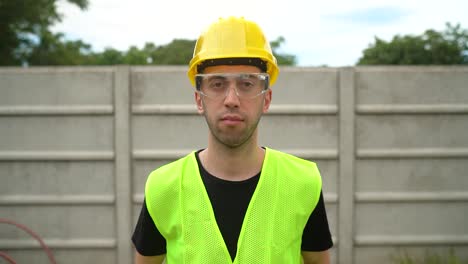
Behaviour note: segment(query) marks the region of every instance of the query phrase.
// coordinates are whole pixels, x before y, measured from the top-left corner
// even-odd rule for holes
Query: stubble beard
[[[234,127],[231,131],[229,128],[222,128],[218,125],[219,119],[211,119],[205,111],[204,116],[206,121],[213,139],[224,146],[231,149],[238,148],[244,145],[251,140],[257,128],[259,122],[261,118],[261,114],[255,117],[254,123],[249,124],[249,120],[244,118],[244,122],[246,125],[246,127],[240,131],[234,131]]]

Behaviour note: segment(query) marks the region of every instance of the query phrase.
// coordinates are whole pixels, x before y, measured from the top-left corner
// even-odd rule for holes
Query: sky
[[[237,0],[233,1],[213,0],[89,0],[89,7],[84,11],[64,0],[59,2],[59,12],[63,14],[63,20],[51,29],[55,32],[63,32],[67,41],[80,39],[91,45],[94,51],[101,51],[108,47],[124,51],[131,46],[142,48],[146,42],[152,42],[156,45],[166,45],[174,39],[186,39],[195,40],[206,27],[221,17],[242,16],[259,24],[270,42],[282,35],[286,41],[279,51],[297,56],[298,66],[323,66],[338,67],[355,65],[362,55],[362,51],[374,42],[375,36],[388,41],[396,35],[421,35],[426,29],[444,30],[446,22],[454,24],[460,23],[463,28],[468,28],[468,0],[391,0],[351,0],[347,1],[327,0],[318,1],[310,0]]]

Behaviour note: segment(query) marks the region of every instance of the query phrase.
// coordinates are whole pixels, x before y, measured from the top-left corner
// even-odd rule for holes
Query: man
[[[274,84],[278,73],[278,67],[269,44],[257,24],[242,18],[231,17],[214,22],[198,39],[188,71],[189,80],[196,88],[195,97],[198,113],[205,117],[209,130],[207,148],[194,152],[179,160],[159,168],[150,174],[146,183],[144,204],[132,239],[136,249],[136,264],[161,263],[165,258],[167,263],[240,264],[295,263],[325,263],[329,263],[329,249],[332,245],[321,189],[321,178],[315,163],[258,145],[258,123],[262,115],[268,111],[272,98],[270,86]]]

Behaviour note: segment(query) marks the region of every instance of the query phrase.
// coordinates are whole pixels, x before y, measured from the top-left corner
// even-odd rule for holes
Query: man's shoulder
[[[274,155],[274,158],[282,161],[294,163],[302,165],[309,167],[316,167],[316,163],[312,161],[305,159],[289,153],[269,148],[267,148],[267,151]]]
[[[192,158],[195,159],[195,155],[193,151],[191,153],[183,157],[162,166],[152,171],[149,175],[147,181],[147,186],[149,185],[167,183],[177,180],[177,178],[181,176],[182,171],[189,162],[193,162]]]
[[[287,175],[288,177],[302,181],[303,180],[316,180],[321,181],[321,176],[316,163],[306,159],[284,152],[272,149],[267,149],[269,152],[271,166],[276,166],[277,169],[283,172],[283,175]]]
[[[266,167],[269,172],[279,175],[278,179],[282,180],[282,186],[283,190],[290,190],[290,192],[294,192],[299,193],[309,198],[303,200],[311,209],[315,208],[320,196],[322,181],[317,165],[313,162],[288,153],[270,149],[267,149],[270,161],[267,161]],[[284,199],[288,199],[287,195]]]

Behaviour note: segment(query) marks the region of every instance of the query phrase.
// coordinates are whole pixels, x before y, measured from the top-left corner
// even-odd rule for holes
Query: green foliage
[[[167,45],[158,47],[151,50],[150,55],[152,59],[153,64],[164,65],[188,65],[188,64],[192,57],[196,41],[195,40],[175,39]]]
[[[112,49],[108,49],[102,53],[108,53],[106,57],[99,53],[93,55],[98,59],[92,59],[88,61],[95,61],[99,65],[127,64],[132,65],[187,65],[193,56],[193,52],[196,42],[195,40],[179,39],[175,39],[166,45],[157,46],[152,43],[146,43],[142,49],[132,46],[125,52],[119,52]],[[296,65],[296,59],[294,55],[276,53],[276,50],[284,43],[285,39],[281,37],[271,43],[273,51],[280,65]]]
[[[144,47],[140,49],[135,46],[130,47],[127,51],[122,52],[112,48],[108,48],[103,51],[104,52],[87,55],[89,59],[85,61],[89,64],[98,65],[114,65],[118,64],[139,65],[187,65],[191,58],[195,42],[196,41],[181,39],[175,39],[169,44],[158,46],[152,43],[146,43]]]
[[[461,258],[457,257],[453,249],[450,249],[448,255],[441,255],[433,253],[427,251],[424,257],[420,258],[414,257],[409,255],[409,253],[405,251],[406,252],[401,253],[397,256],[393,256],[392,259],[395,264],[468,264],[468,259],[462,260]]]
[[[148,54],[145,54],[144,50],[142,51],[137,48],[138,47],[132,46],[131,46],[127,52],[125,54],[123,58],[124,58],[124,64],[135,65],[140,65],[147,64],[147,62]]]
[[[453,26],[447,22],[445,31],[439,32],[432,30],[426,30],[423,35],[415,36],[410,35],[402,36],[397,35],[389,43],[377,37],[375,39],[375,43],[371,45],[363,51],[363,55],[358,61],[357,65],[429,65],[433,64],[437,65],[468,64],[468,30],[462,29],[460,25]]]
[[[52,33],[48,28],[55,23],[61,21],[62,17],[57,11],[57,0],[0,0],[0,65],[28,65],[32,66],[39,65],[114,65],[118,64],[139,65],[187,65],[191,59],[196,40],[176,39],[165,45],[156,46],[152,43],[148,43],[141,49],[135,46],[130,47],[127,51],[120,51],[109,47],[102,52],[93,52],[91,46],[81,40],[73,41],[66,40],[62,33]],[[271,43],[272,49],[280,65],[296,65],[296,56],[280,53],[277,51],[285,41],[284,37],[280,37]],[[87,8],[89,0],[66,0],[83,9]]]
[[[89,61],[93,62],[90,64],[99,65],[111,65],[124,64],[124,55],[119,51],[115,49],[111,48],[106,48],[103,52],[99,53],[92,54],[93,58]]]
[[[91,53],[91,46],[81,41],[64,41],[62,33],[54,34],[44,29],[39,35],[39,43],[31,48],[30,52],[28,52],[23,56],[29,65],[77,65],[90,64],[90,57],[86,55]]]
[[[0,65],[18,65],[24,62],[24,55],[30,51],[42,34],[47,31],[49,26],[61,20],[61,16],[57,11],[57,4],[58,0],[0,0]],[[68,0],[68,2],[75,4],[82,9],[86,8],[88,4],[88,0]]]
[[[278,50],[285,41],[284,37],[280,36],[275,40],[270,42],[270,45],[272,49],[273,53],[276,58],[279,65],[296,65],[297,63],[296,56],[288,54],[280,53],[278,53]]]
[[[166,45],[157,46],[152,43],[146,43],[142,49],[132,46],[128,51],[120,53],[118,56],[114,49],[115,56],[111,57],[113,59],[118,57],[123,59],[112,61],[105,61],[106,57],[100,56],[100,53],[94,55],[100,57],[99,64],[102,65],[108,65],[117,64],[115,62],[133,65],[145,65],[149,64],[154,65],[187,65],[193,56],[193,52],[196,42],[195,40],[179,39],[175,39]],[[271,43],[273,52],[277,59],[279,64],[284,65],[296,65],[296,60],[295,56],[287,54],[281,54],[275,51],[286,41],[283,37],[281,37]]]

